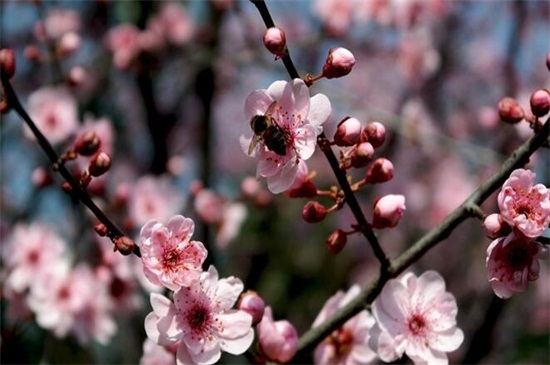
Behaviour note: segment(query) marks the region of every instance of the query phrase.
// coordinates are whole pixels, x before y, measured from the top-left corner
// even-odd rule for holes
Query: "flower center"
[[[202,337],[210,332],[211,322],[211,313],[209,309],[204,305],[200,303],[196,303],[190,310],[185,313],[185,318],[191,330],[200,337]]]
[[[178,270],[181,259],[180,255],[176,251],[172,249],[172,250],[165,251],[163,257],[163,266],[169,270],[172,271]]]
[[[328,340],[334,347],[335,351],[334,350],[334,355],[335,359],[339,359],[343,357],[350,352],[354,338],[351,332],[341,327],[332,333]]]
[[[423,316],[422,316],[418,314],[415,314],[409,319],[408,324],[409,329],[413,335],[417,336],[423,334],[424,331],[426,327],[426,322]]]

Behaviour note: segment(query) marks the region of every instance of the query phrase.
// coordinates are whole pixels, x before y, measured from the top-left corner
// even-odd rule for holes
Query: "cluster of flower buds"
[[[550,223],[550,190],[542,184],[535,184],[535,174],[529,170],[516,169],[505,182],[497,197],[497,201],[500,212],[488,215],[484,220],[483,225],[487,236],[493,240],[487,250],[487,258],[488,280],[496,295],[502,298],[509,298],[514,294],[525,290],[529,281],[533,281],[538,278],[539,270],[539,260],[547,250],[537,239],[548,227]]]
[[[511,124],[516,124],[525,119],[533,129],[538,130],[542,127],[542,122],[538,119],[547,115],[550,111],[550,90],[543,88],[541,88],[534,91],[530,96],[529,102],[530,106],[530,113],[525,111],[523,107],[514,98],[508,97],[503,98],[498,104],[498,111],[501,121]]]

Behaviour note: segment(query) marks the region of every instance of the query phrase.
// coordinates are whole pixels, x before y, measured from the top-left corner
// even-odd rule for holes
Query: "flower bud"
[[[339,146],[352,146],[358,143],[360,139],[361,131],[361,123],[355,118],[345,117],[338,125],[337,131],[334,136],[334,142]]]
[[[374,149],[370,142],[363,142],[355,147],[351,154],[350,161],[352,166],[356,168],[362,168],[367,166],[371,162],[374,155]]]
[[[347,242],[347,235],[343,230],[339,229],[337,230],[336,230],[331,234],[327,240],[327,246],[328,252],[334,255],[340,253],[345,246]]]
[[[87,76],[88,76],[86,71],[83,67],[79,66],[75,66],[70,69],[68,77],[68,80],[71,86],[76,86],[80,85],[86,80]]]
[[[108,230],[106,226],[102,223],[98,223],[93,227],[95,232],[99,235],[99,236],[104,237],[108,234]]]
[[[321,221],[327,216],[327,211],[325,207],[319,203],[315,201],[309,201],[304,205],[302,212],[302,216],[305,221],[311,223],[316,223]]]
[[[370,167],[366,174],[365,178],[365,182],[374,184],[378,183],[382,183],[391,180],[393,177],[393,165],[391,161],[385,158],[377,158]]]
[[[100,152],[94,156],[89,165],[88,170],[91,176],[97,177],[102,175],[110,169],[111,164],[111,160],[108,154],[104,152]]]
[[[41,167],[38,167],[33,170],[31,177],[31,179],[34,185],[39,188],[43,188],[48,186],[52,184],[53,182],[53,178],[51,174],[45,169]]]
[[[250,290],[242,294],[238,303],[237,307],[242,310],[248,313],[252,316],[252,325],[258,324],[262,319],[264,312],[265,308],[265,304],[262,298],[254,291]]]
[[[16,62],[14,52],[12,49],[0,49],[0,69],[3,74],[9,79],[15,74],[16,66]]]
[[[264,356],[271,362],[284,363],[292,359],[296,353],[298,348],[298,336],[297,332],[292,324],[285,320],[274,321],[272,315],[272,310],[268,305],[265,309],[263,318],[257,327],[258,346],[261,353]]]
[[[317,196],[317,188],[313,181],[309,180],[305,180],[298,185],[284,192],[289,198],[312,198]]]
[[[377,148],[383,144],[385,140],[386,131],[384,126],[382,123],[374,121],[367,124],[367,125],[363,130],[361,136],[361,142],[369,142],[375,148]]]
[[[388,228],[395,227],[402,216],[405,209],[405,197],[402,195],[397,195],[389,194],[377,200],[374,207],[373,226],[375,228]]]
[[[498,213],[494,213],[489,215],[484,219],[483,224],[487,238],[494,239],[508,235],[511,231],[511,227],[506,223]]]
[[[324,65],[322,73],[327,79],[341,77],[346,75],[350,73],[355,63],[355,59],[353,54],[348,50],[341,47],[332,48],[329,52]]]
[[[83,156],[91,156],[95,154],[98,150],[100,146],[100,139],[94,131],[89,130],[80,135],[75,142],[74,147],[74,151],[79,154]]]
[[[281,29],[277,27],[269,27],[265,32],[263,37],[263,41],[265,46],[270,52],[276,56],[275,60],[285,56],[287,52],[286,43],[286,39],[285,32]]]
[[[60,56],[67,56],[79,49],[81,44],[81,39],[79,35],[75,32],[68,32],[63,35],[59,41],[58,47],[58,51]]]
[[[524,112],[521,106],[517,102],[516,100],[510,97],[504,97],[498,104],[498,109],[499,115],[502,121],[507,122],[505,123],[515,124],[521,121],[524,117]]]
[[[126,256],[132,254],[135,245],[133,240],[126,236],[120,236],[122,237],[118,237],[114,240],[115,250],[115,251],[119,251],[121,254]]]
[[[550,110],[550,94],[548,90],[544,89],[538,89],[531,94],[530,101],[530,105],[532,113],[537,117],[541,117],[547,114]]]

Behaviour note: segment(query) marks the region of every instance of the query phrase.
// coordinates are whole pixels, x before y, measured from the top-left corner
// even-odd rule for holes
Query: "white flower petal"
[[[266,177],[268,188],[272,193],[277,194],[283,192],[287,190],[291,187],[295,180],[297,175],[298,168],[295,160],[291,160],[285,165],[281,171],[274,175]]]
[[[245,106],[244,110],[247,121],[249,121],[253,116],[258,115],[263,115],[274,100],[271,96],[266,93],[266,90],[256,90],[251,93],[247,98],[245,102]]]
[[[316,127],[321,127],[322,124],[326,122],[330,115],[332,111],[331,105],[330,101],[326,95],[322,94],[317,94],[310,98],[310,106],[308,115],[308,119],[309,123]]]

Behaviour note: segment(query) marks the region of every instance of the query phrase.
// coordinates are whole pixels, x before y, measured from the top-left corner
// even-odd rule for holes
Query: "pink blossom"
[[[195,196],[194,204],[194,208],[201,220],[208,224],[214,224],[220,222],[222,218],[224,199],[213,191],[209,189],[201,189]]]
[[[129,201],[129,215],[135,225],[139,226],[150,220],[155,219],[161,221],[166,221],[181,210],[184,200],[182,196],[176,189],[172,187],[167,177],[159,177],[147,175],[138,179],[131,194]]]
[[[141,228],[139,246],[141,250],[144,273],[153,284],[162,285],[176,292],[181,286],[187,286],[199,278],[202,271],[201,267],[207,255],[207,251],[202,243],[197,241],[191,241],[191,237],[194,231],[194,225],[193,220],[177,215],[169,219],[166,226],[154,220],[148,222]]]
[[[5,285],[17,292],[22,292],[32,286],[37,278],[45,275],[51,271],[63,261],[66,253],[66,243],[53,231],[48,227],[39,223],[28,225],[16,225],[9,240],[2,253],[4,265],[8,272]]]
[[[316,347],[314,354],[315,364],[338,364],[353,365],[372,363],[378,355],[367,345],[370,337],[369,330],[374,326],[375,322],[370,313],[365,310],[359,313],[350,319],[343,325],[335,331]],[[324,322],[338,310],[346,305],[360,293],[360,286],[354,285],[346,293],[339,291],[326,302],[311,327],[316,327],[320,325]]]
[[[138,41],[140,32],[138,28],[132,24],[121,24],[110,29],[105,38],[106,46],[110,49],[113,54],[113,63],[119,68],[124,70],[128,68],[133,60],[138,54],[140,51],[140,46]]]
[[[456,325],[457,305],[454,296],[446,291],[444,279],[435,271],[428,271],[418,277],[411,273],[407,273],[398,279],[393,279],[388,281],[377,299],[372,303],[372,312],[376,320],[376,324],[371,330],[370,348],[375,349],[380,358],[387,363],[398,359],[405,353],[415,364],[426,363],[448,363],[447,353],[456,350],[464,340],[464,334]]]
[[[262,140],[255,151],[259,159],[256,176],[266,177],[269,190],[274,193],[280,193],[288,189],[296,179],[299,161],[309,159],[314,153],[318,136],[322,130],[322,125],[328,118],[331,112],[331,105],[329,100],[325,95],[320,94],[310,97],[309,89],[302,79],[296,79],[290,82],[282,81],[276,81],[266,90],[256,90],[249,95],[245,103],[245,113],[248,120],[257,115],[265,115],[270,108],[270,116],[282,130],[286,148],[284,156],[269,150]],[[251,136],[240,139],[246,153],[250,144]]]
[[[79,13],[73,10],[62,8],[56,8],[49,10],[43,23],[43,30],[45,34],[37,34],[37,38],[44,40],[44,36],[48,38],[58,40],[65,34],[78,31],[81,25],[81,21]]]
[[[220,249],[226,248],[231,241],[239,234],[242,224],[247,216],[247,209],[244,204],[236,202],[225,202],[222,212],[222,218],[216,229],[216,243]]]
[[[331,0],[315,0],[313,4],[313,10],[323,23],[324,27],[330,35],[337,36],[342,36],[347,32],[351,24],[355,2],[351,1]]]
[[[486,261],[488,273],[488,280],[495,294],[501,298],[508,298],[516,293],[525,291],[529,281],[534,281],[538,279],[540,266],[539,259],[548,251],[543,245],[536,241],[511,233],[508,236],[499,238],[493,241],[487,249],[487,257]]]
[[[68,90],[62,87],[44,87],[32,93],[29,97],[28,104],[29,114],[38,128],[51,143],[55,144],[63,141],[77,130],[78,126],[77,105],[75,100]],[[34,136],[29,128],[25,124],[24,132],[27,137],[34,139]]]
[[[504,183],[502,188],[498,195],[497,200],[501,215],[505,222],[512,226],[525,236],[530,238],[534,238],[540,236],[550,223],[550,191],[542,184],[538,184],[534,185],[535,179],[535,174],[529,170],[521,169],[516,169]]]
[[[298,335],[293,325],[289,322],[285,320],[274,321],[271,308],[267,306],[264,311],[263,317],[261,321],[257,326],[258,342],[260,351],[268,360],[281,363],[288,362],[296,354],[298,347]]]
[[[199,364],[206,365],[215,363],[220,359],[221,351],[236,355],[244,353],[251,346],[254,336],[252,325],[252,317],[244,311],[232,309],[243,289],[243,284],[239,279],[232,277],[218,280],[218,273],[214,267],[210,266],[209,270],[202,273],[200,279],[190,283],[190,287],[183,287],[174,293],[174,302],[160,294],[152,293],[150,298],[153,311],[145,318],[145,329],[148,337],[158,344],[164,346],[177,344],[177,364]]]
[[[169,351],[163,346],[158,345],[151,340],[150,338],[146,338],[143,344],[143,353],[138,364],[143,365],[173,365],[176,360],[175,355]]]
[[[149,21],[148,28],[162,36],[170,42],[176,45],[180,45],[184,44],[190,40],[194,31],[194,25],[191,18],[184,7],[175,2],[166,2],[161,8],[158,14]]]

